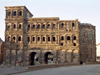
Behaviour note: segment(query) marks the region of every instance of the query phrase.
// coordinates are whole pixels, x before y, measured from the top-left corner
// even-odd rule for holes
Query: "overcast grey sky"
[[[80,22],[85,23],[89,23],[95,26],[96,26],[96,44],[100,43],[100,33],[99,35],[100,29],[100,23],[99,25],[100,19],[100,0],[0,0],[0,37],[4,40],[5,23],[4,18],[5,20],[5,10],[4,6],[14,6],[25,5],[34,16],[32,17],[59,17],[61,21],[62,20],[71,20],[78,19]]]

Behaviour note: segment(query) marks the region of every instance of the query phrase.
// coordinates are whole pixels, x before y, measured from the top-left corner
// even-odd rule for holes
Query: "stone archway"
[[[35,65],[35,60],[38,60],[37,53],[35,52],[31,52],[29,55],[30,60],[29,58],[30,64],[31,65]]]
[[[49,52],[46,52],[44,55],[44,63],[46,64],[50,63],[47,61],[51,60],[49,61],[53,61],[53,53]]]

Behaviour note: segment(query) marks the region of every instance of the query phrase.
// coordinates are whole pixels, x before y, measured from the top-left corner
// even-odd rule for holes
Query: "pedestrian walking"
[[[12,68],[14,71],[15,67],[15,62],[13,62],[12,64]]]
[[[16,70],[18,70],[19,65],[17,60],[16,62]]]

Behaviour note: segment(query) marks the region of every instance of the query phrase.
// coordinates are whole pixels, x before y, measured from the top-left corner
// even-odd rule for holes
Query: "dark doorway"
[[[47,52],[46,54],[45,52],[44,59],[45,64],[48,64],[48,60],[53,61],[53,54],[51,52]]]
[[[31,52],[29,56],[30,56],[30,65],[35,65],[34,59],[35,61],[35,55],[38,53],[34,52]]]
[[[80,64],[83,64],[83,61],[80,61]]]

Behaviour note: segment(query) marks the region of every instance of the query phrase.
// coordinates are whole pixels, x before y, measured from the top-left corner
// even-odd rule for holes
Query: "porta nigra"
[[[28,65],[34,65],[36,60],[40,64],[48,64],[48,60],[51,60],[53,64],[54,63],[72,63],[95,62],[96,60],[96,37],[95,32],[96,32],[95,28],[92,24],[84,23],[79,22],[78,19],[72,20],[60,20],[59,17],[53,17],[35,18],[31,16],[33,16],[31,12],[25,7],[27,6],[6,6],[5,9],[6,14],[5,19],[5,34],[4,53],[4,62],[7,64],[12,64],[12,62],[17,61],[18,61],[19,64]]]

